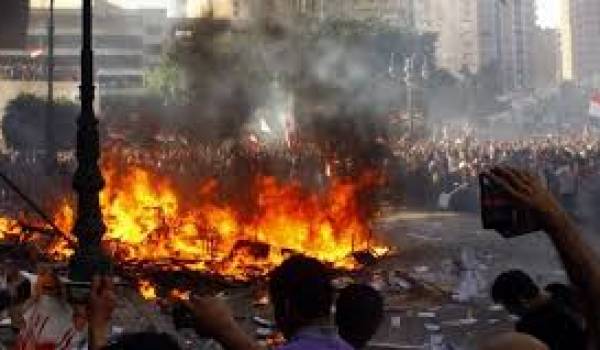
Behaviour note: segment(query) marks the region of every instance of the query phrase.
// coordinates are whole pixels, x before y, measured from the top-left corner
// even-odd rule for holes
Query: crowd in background
[[[377,169],[386,174],[389,186],[381,190],[381,198],[391,201],[396,205],[433,209],[478,210],[478,173],[492,166],[502,164],[528,170],[541,178],[545,187],[557,196],[568,210],[575,212],[582,192],[595,193],[595,176],[600,169],[600,140],[591,137],[577,136],[550,136],[512,141],[490,141],[462,135],[451,139],[389,142],[378,140],[367,150],[368,154],[342,154],[324,151],[312,142],[298,147],[288,147],[284,144],[266,147],[257,142],[224,142],[218,145],[191,145],[181,142],[158,142],[152,145],[139,146],[119,140],[107,141],[103,148],[102,165],[124,173],[135,166],[149,170],[154,174],[185,183],[208,177],[219,179],[224,183],[244,181],[257,174],[272,175],[284,181],[298,181],[308,188],[317,189],[326,186],[332,176],[357,176],[361,171]],[[76,167],[75,152],[63,152],[57,156],[52,176],[48,177],[48,163],[40,152],[12,152],[0,157],[0,170],[30,194],[42,202],[49,197],[54,198],[70,192],[70,179]],[[14,201],[14,194],[4,186],[0,184],[0,197],[5,203]],[[443,193],[454,198],[449,206],[440,208],[440,197]],[[52,189],[57,193],[48,194],[47,189]]]

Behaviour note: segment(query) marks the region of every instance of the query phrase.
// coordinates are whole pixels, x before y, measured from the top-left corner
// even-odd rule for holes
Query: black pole
[[[48,84],[47,89],[46,120],[46,166],[47,174],[52,175],[56,169],[56,148],[54,144],[53,124],[52,120],[54,112],[54,96],[53,92],[54,72],[54,33],[55,29],[54,16],[54,0],[50,0],[49,6],[48,33],[47,67],[47,80]]]
[[[69,265],[69,276],[72,280],[81,281],[90,281],[94,274],[104,273],[108,271],[109,262],[100,245],[104,233],[106,229],[102,219],[99,198],[104,183],[98,163],[100,156],[98,121],[95,117],[93,108],[94,92],[94,79],[92,41],[92,0],[83,0],[82,19],[83,42],[81,56],[81,84],[80,88],[81,114],[78,119],[77,140],[77,154],[78,166],[73,179],[73,186],[78,196],[77,216],[73,230],[78,242],[77,247]]]

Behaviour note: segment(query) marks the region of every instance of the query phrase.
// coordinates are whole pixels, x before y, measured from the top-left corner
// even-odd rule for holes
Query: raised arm
[[[528,173],[507,167],[496,167],[489,172],[489,176],[509,193],[515,202],[534,211],[543,225],[544,230],[548,235],[558,252],[571,283],[578,288],[585,300],[588,311],[587,317],[589,328],[597,343],[600,337],[600,259],[597,255],[584,240],[581,233],[569,216],[560,206],[551,193],[544,188],[538,178]]]

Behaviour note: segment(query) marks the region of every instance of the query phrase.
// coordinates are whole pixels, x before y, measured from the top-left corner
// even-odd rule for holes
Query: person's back
[[[176,350],[180,349],[178,344],[170,335],[163,333],[144,332],[140,333],[123,334],[112,343],[101,349],[103,350]]]
[[[519,270],[512,270],[500,274],[493,283],[491,294],[494,301],[503,305],[511,313],[520,318],[515,327],[516,331],[531,335],[542,341],[552,350],[569,349],[583,349],[585,345],[585,334],[579,323],[568,310],[565,306],[543,293],[527,274]]]
[[[586,344],[585,339],[585,334],[578,322],[562,305],[553,300],[549,301],[531,310],[523,315],[520,320],[516,323],[515,328],[518,332],[529,334],[543,341],[551,350],[568,349],[584,349]]]

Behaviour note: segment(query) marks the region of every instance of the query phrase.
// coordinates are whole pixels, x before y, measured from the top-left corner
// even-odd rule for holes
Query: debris
[[[421,265],[423,266],[416,266],[414,269],[415,272],[418,273],[425,273],[429,271],[429,267],[427,266]]]
[[[268,295],[263,295],[258,298],[254,300],[253,305],[256,306],[265,306],[269,304],[269,299]]]
[[[468,308],[466,314],[465,318],[460,320],[461,324],[464,325],[471,325],[477,323],[478,321],[473,315],[473,310],[470,308]]]
[[[390,271],[388,274],[388,282],[391,287],[398,287],[402,289],[407,290],[413,287],[412,283],[410,282],[406,279],[400,276],[399,275],[396,271]]]
[[[502,305],[496,304],[492,304],[494,305],[490,305],[488,309],[489,311],[498,312],[502,311],[504,309]]]
[[[271,328],[259,327],[257,329],[256,327],[255,334],[259,337],[264,338],[268,337],[273,334],[273,330]]]
[[[332,280],[332,284],[333,286],[336,290],[340,290],[353,283],[354,283],[354,280],[350,277],[346,276],[342,276],[336,278]]]
[[[467,302],[480,295],[485,286],[482,278],[478,270],[479,263],[470,249],[463,249],[461,253],[461,258],[459,266],[460,272],[460,281],[452,297],[455,301],[462,302]]]
[[[430,337],[429,345],[429,349],[432,350],[450,350],[454,349],[454,347],[448,343],[447,343],[442,334],[432,334]]]
[[[422,318],[435,318],[436,316],[437,315],[433,312],[418,312],[417,315],[417,317]]]
[[[478,320],[474,318],[465,318],[460,320],[461,325],[472,325],[478,322]]]
[[[365,266],[372,266],[376,264],[377,262],[377,257],[367,250],[360,250],[362,251],[357,251],[353,253],[352,252],[352,256],[356,261],[358,264]]]
[[[425,323],[424,326],[426,330],[432,332],[436,332],[440,331],[441,327],[437,324],[431,323]]]
[[[372,277],[371,282],[369,283],[375,290],[380,291],[380,292],[384,290],[387,285],[386,281],[380,273],[374,273]]]
[[[422,234],[414,233],[407,233],[406,236],[413,238],[422,240],[427,241],[442,241],[442,238],[440,237],[435,237],[427,236]]]
[[[262,327],[272,328],[274,327],[274,323],[269,320],[263,318],[258,316],[254,316],[253,318],[252,316],[252,321],[258,325]]]
[[[446,326],[455,327],[461,326],[463,325],[461,321],[462,320],[447,320],[442,322],[442,325]]]
[[[399,316],[392,316],[390,319],[390,324],[392,328],[397,328],[395,329],[401,328],[401,317]]]

